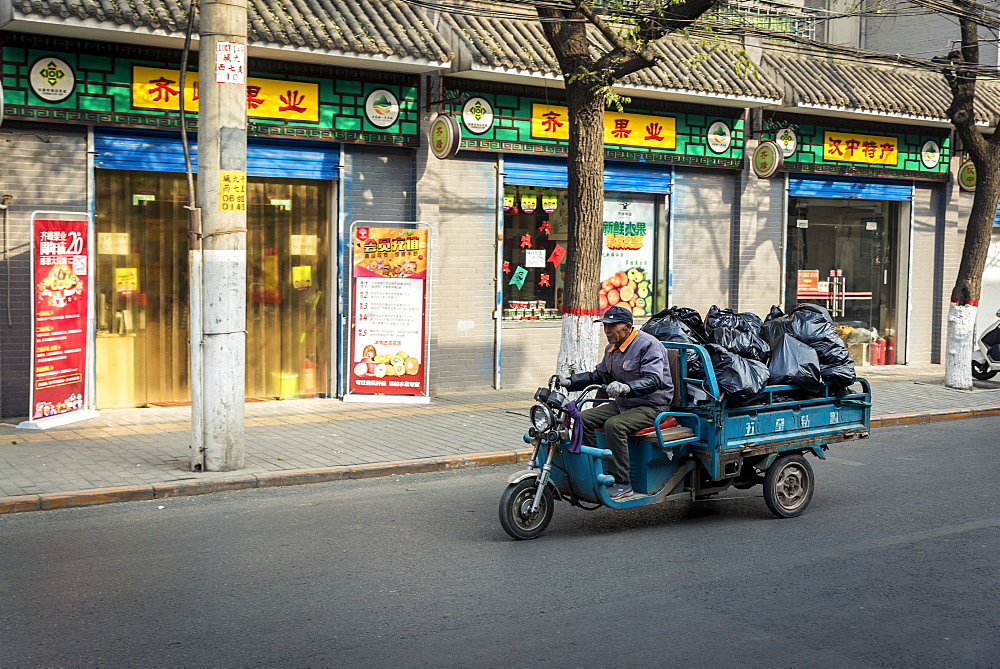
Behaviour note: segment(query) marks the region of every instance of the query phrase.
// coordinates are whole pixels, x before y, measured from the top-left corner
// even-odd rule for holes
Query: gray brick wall
[[[28,415],[31,354],[31,321],[32,287],[30,260],[30,219],[32,212],[40,210],[88,212],[86,142],[84,129],[40,124],[20,124],[7,122],[0,129],[0,194],[10,194],[14,197],[8,210],[6,246],[0,260],[0,385],[0,416],[19,417]]]
[[[673,282],[668,300],[669,304],[694,308],[704,315],[712,304],[728,308],[734,295],[734,278],[731,271],[733,250],[732,235],[734,217],[735,173],[718,170],[678,168],[675,173],[675,184],[671,200],[673,227],[671,238]]]
[[[463,390],[479,390],[493,388],[495,339],[494,323],[497,215],[498,209],[497,160],[495,155],[463,152],[450,161],[434,158],[424,147],[417,156],[417,218],[431,224],[433,229],[432,262],[432,297],[430,339],[430,392],[434,393]]]
[[[514,325],[505,326],[502,331],[501,344],[502,359],[501,386],[506,389],[519,389],[532,390],[545,384],[549,376],[555,373],[561,334],[561,321],[556,321],[551,323],[526,325],[522,326]]]

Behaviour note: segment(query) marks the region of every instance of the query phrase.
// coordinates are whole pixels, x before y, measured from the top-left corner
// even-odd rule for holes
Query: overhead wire
[[[909,54],[893,54],[828,43],[780,31],[768,30],[751,26],[705,20],[686,30],[686,34],[707,40],[725,37],[754,36],[769,40],[764,46],[766,50],[801,54],[801,48],[786,46],[781,42],[789,42],[821,52],[828,59],[855,63],[858,59],[883,61],[885,65],[905,66],[938,72],[952,69],[953,65],[915,57]],[[540,21],[587,22],[588,19],[542,18],[527,13],[485,9],[485,3],[463,4],[446,3],[433,0],[403,0],[410,4],[447,13],[535,23]],[[962,11],[944,0],[906,0],[928,6],[927,14],[943,14],[960,18],[967,17],[980,24],[981,13]],[[815,20],[824,21],[847,17],[866,16],[889,18],[894,16],[923,15],[882,11],[838,13]],[[649,21],[650,15],[620,7],[606,10],[607,15],[620,19]],[[1000,77],[996,66],[978,64],[966,66],[967,71],[973,71],[979,76],[992,79]],[[572,11],[572,3],[524,0],[516,4],[527,6],[543,6]],[[931,9],[936,7],[949,8],[947,12]],[[1000,16],[1000,10],[986,8],[991,12]],[[987,27],[993,28],[992,19]],[[1000,29],[1000,17],[996,23]]]

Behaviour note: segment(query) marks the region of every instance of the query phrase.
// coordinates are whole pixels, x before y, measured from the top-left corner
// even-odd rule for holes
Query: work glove
[[[614,381],[606,386],[606,394],[613,399],[623,396],[625,396],[630,392],[630,388],[628,384],[616,381]]]
[[[568,388],[571,384],[571,379],[565,376],[557,376],[556,383],[557,387]]]

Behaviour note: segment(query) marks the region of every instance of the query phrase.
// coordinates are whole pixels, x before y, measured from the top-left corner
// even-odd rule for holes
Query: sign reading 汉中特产
[[[647,148],[674,149],[676,145],[676,119],[672,117],[605,111],[604,116],[604,144]],[[532,105],[531,130],[532,137],[546,139],[569,139],[568,107],[536,103]]]
[[[253,78],[248,78],[247,83],[247,115],[254,118],[297,120],[314,122],[319,120],[319,85],[313,83]],[[134,66],[132,77],[132,105],[137,108],[164,110],[179,110],[179,71],[138,66]],[[199,100],[199,73],[190,72],[186,75],[184,97],[186,111],[197,112]]]
[[[834,175],[840,174],[863,178],[898,178],[948,182],[951,147],[951,139],[947,132],[899,124],[856,121],[850,127],[816,124],[816,118],[792,114],[776,114],[763,122],[764,137],[777,142],[781,149],[784,161],[782,171],[790,173],[800,172]]]
[[[898,141],[896,137],[869,135],[847,132],[836,132],[828,131],[824,133],[823,156],[825,160],[896,166],[898,162]]]

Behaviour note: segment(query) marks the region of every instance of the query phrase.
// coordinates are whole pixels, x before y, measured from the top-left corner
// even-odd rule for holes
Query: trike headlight
[[[546,406],[542,404],[535,404],[530,411],[530,419],[533,426],[538,432],[545,432],[554,427],[554,419],[551,410]]]

